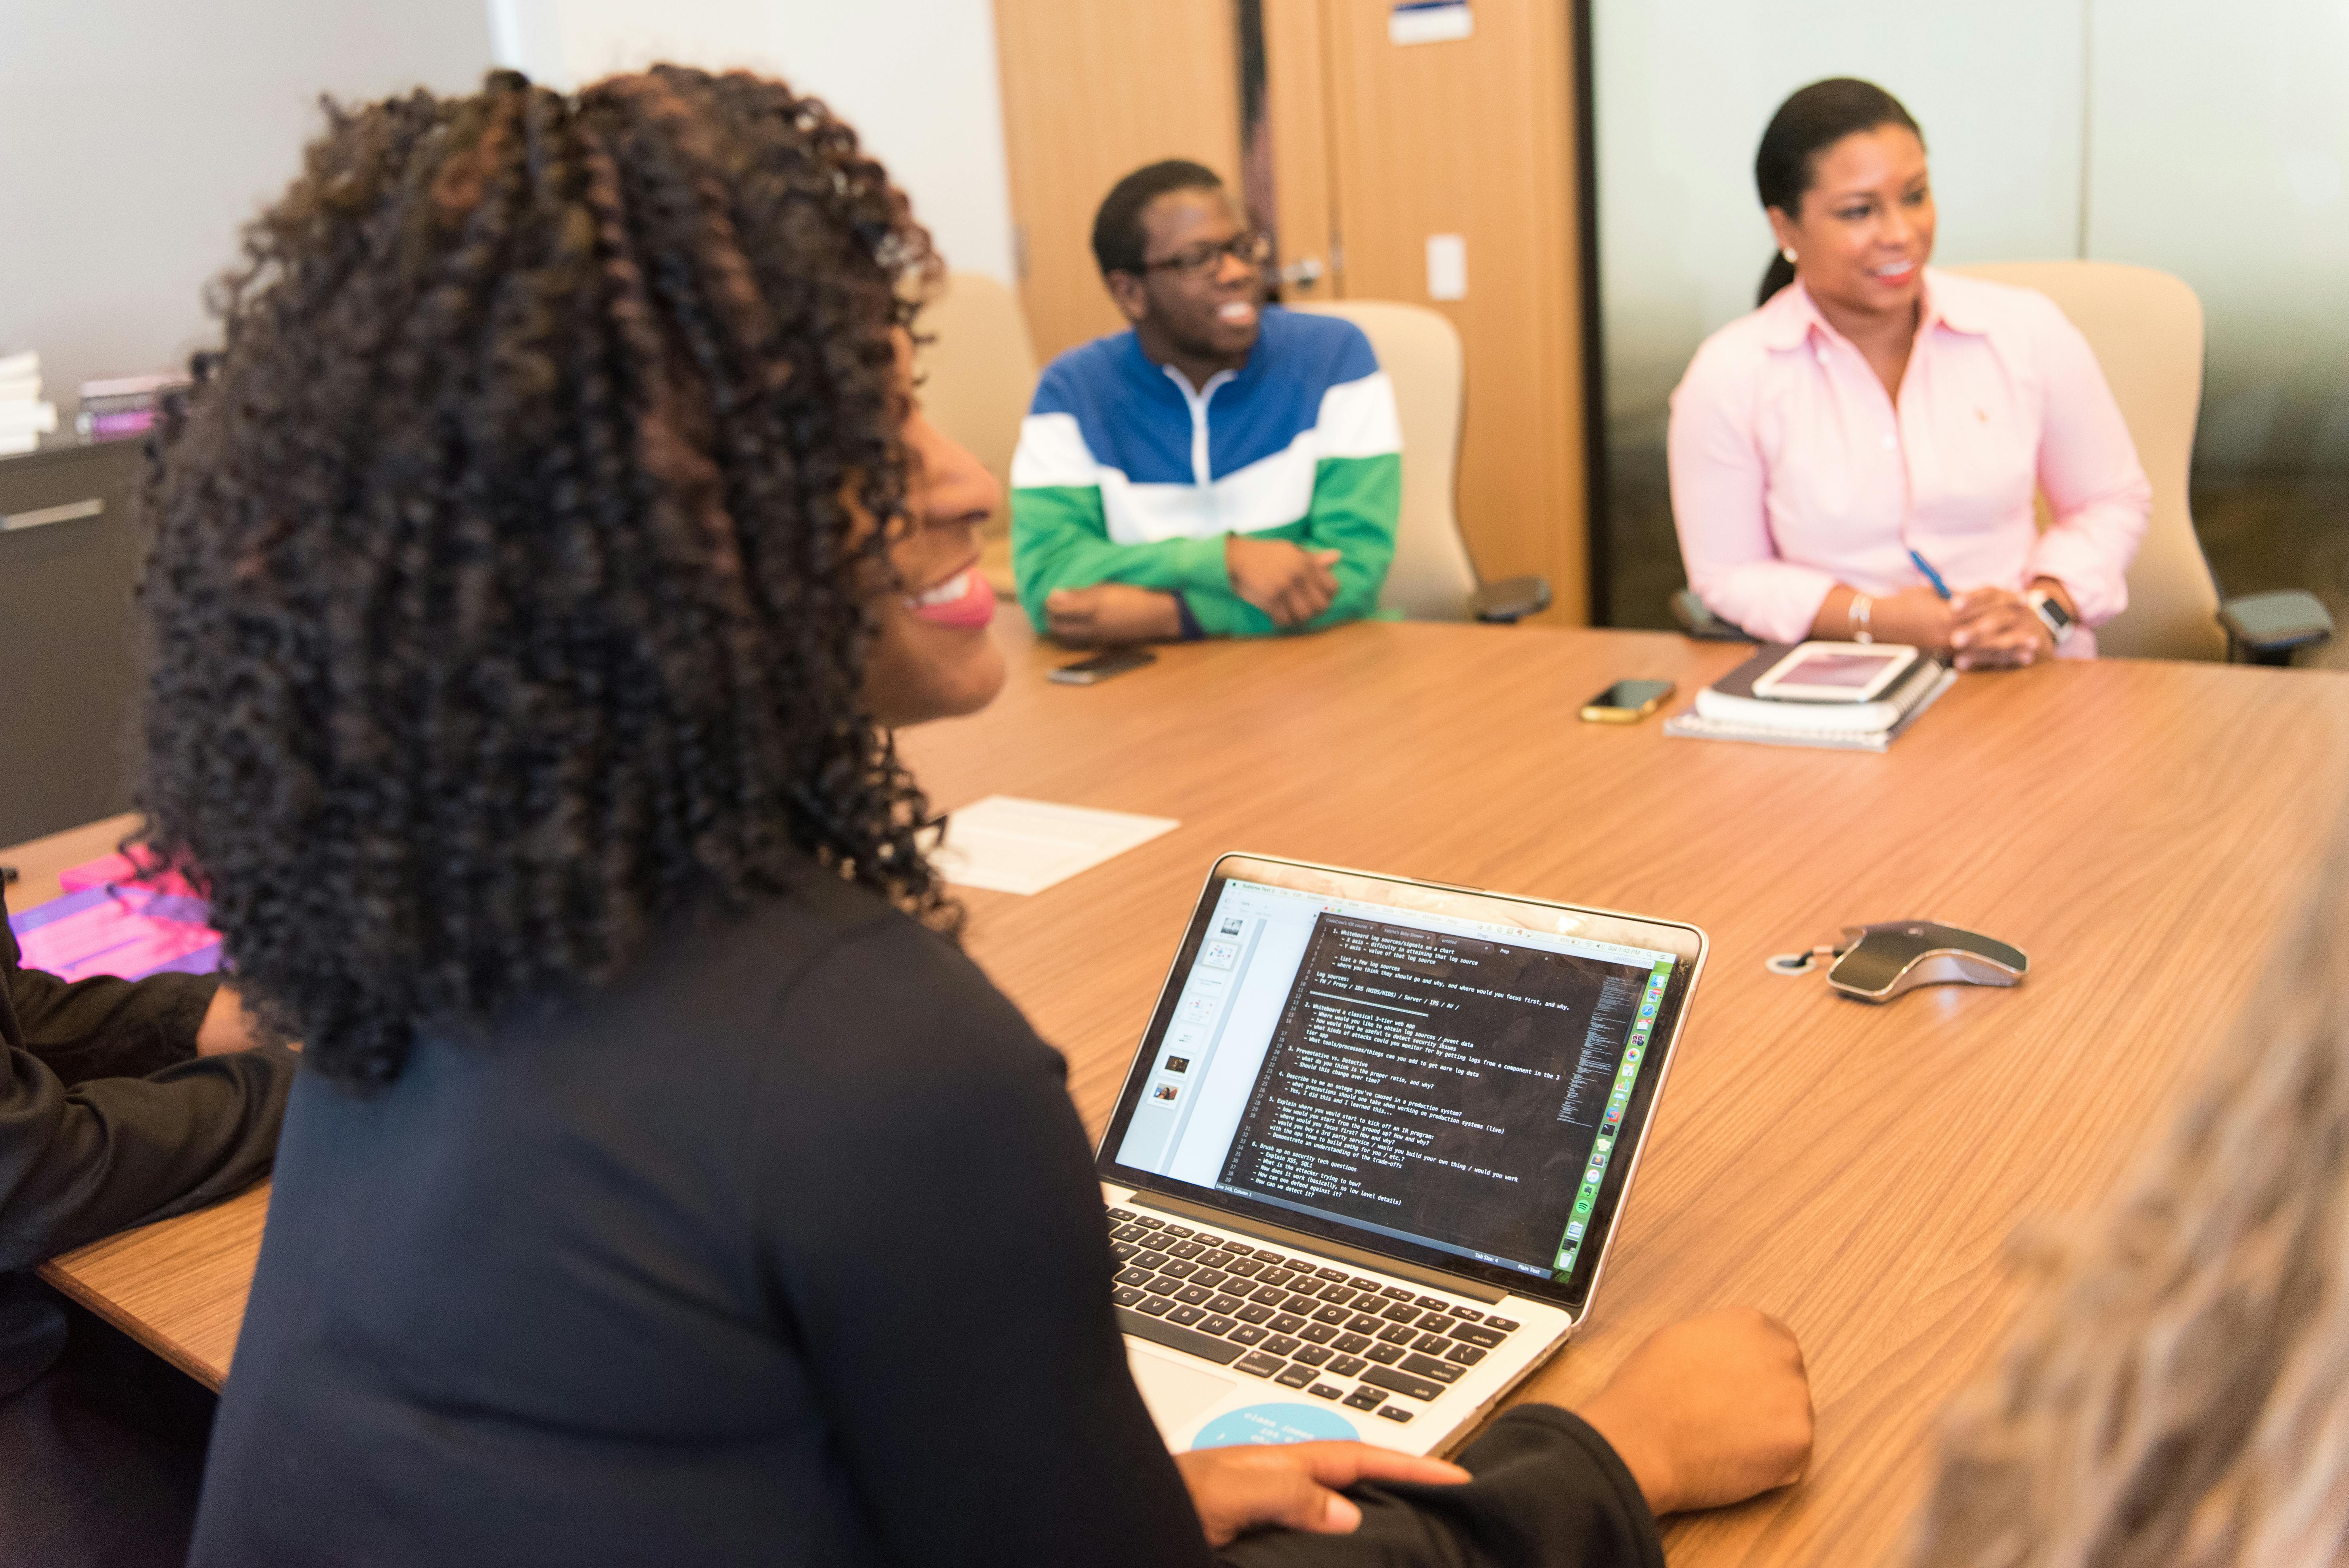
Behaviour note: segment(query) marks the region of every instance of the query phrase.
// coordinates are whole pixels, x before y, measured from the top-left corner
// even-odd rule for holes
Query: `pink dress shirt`
[[[2093,628],[2127,606],[2126,573],[2146,529],[2151,492],[2123,418],[2086,342],[2050,300],[2035,292],[1927,269],[1920,326],[1896,404],[1856,346],[1830,326],[1799,281],[1704,341],[1671,398],[1668,457],[1673,511],[1690,583],[1707,607],[1761,638],[1791,642],[1807,637],[1820,605],[1837,582],[1878,596],[1925,583],[1907,552],[1920,552],[1954,591],[1991,584],[2021,593],[2039,575],[2062,582],[2080,611],[2080,623],[2057,650],[2064,656],[2094,656]],[[2043,533],[2035,525],[2034,491],[2045,493],[2054,521]]]

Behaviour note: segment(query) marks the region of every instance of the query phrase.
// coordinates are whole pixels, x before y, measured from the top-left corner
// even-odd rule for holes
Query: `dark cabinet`
[[[133,593],[145,543],[137,504],[144,461],[141,440],[127,440],[0,459],[0,845],[11,844],[123,811],[130,805],[140,663],[134,649]]]

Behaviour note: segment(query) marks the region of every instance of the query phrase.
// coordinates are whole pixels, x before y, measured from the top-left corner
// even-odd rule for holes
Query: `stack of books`
[[[190,384],[185,374],[160,372],[135,377],[85,382],[80,388],[80,405],[76,428],[85,441],[98,442],[143,436],[159,419],[163,399],[169,393]]]
[[[1755,696],[1753,688],[1755,679],[1770,671],[1800,645],[1772,644],[1761,646],[1754,656],[1697,694],[1693,707],[1666,720],[1667,735],[1795,746],[1881,752],[1955,681],[1955,673],[1929,656],[1920,656],[1905,676],[1876,700],[1866,702],[1823,702]]]
[[[37,450],[42,437],[57,429],[57,413],[54,404],[41,399],[41,378],[38,354],[29,351],[0,356],[0,456]]]

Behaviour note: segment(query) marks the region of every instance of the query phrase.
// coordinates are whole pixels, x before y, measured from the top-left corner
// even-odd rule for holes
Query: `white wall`
[[[490,66],[490,35],[481,0],[405,0],[398,6],[308,0],[0,0],[0,354],[30,347],[42,353],[48,392],[69,419],[75,387],[84,380],[172,366],[212,335],[200,302],[203,284],[235,260],[237,230],[298,170],[302,147],[320,129],[319,94],[367,98],[420,85],[463,91]]]
[[[471,90],[495,57],[557,87],[659,57],[769,69],[824,98],[859,130],[908,194],[950,263],[1012,281],[1015,264],[989,0],[0,0],[0,353],[38,349],[49,390],[68,419],[81,381],[171,366],[212,336],[202,286],[235,260],[237,230],[298,170],[301,149],[319,129],[318,95],[366,99],[419,85],[450,93]]]
[[[499,59],[551,86],[571,88],[605,74],[664,60],[711,68],[740,67],[781,76],[799,90],[820,97],[850,123],[905,192],[950,266],[1014,282],[1014,252],[990,0],[489,0]]]

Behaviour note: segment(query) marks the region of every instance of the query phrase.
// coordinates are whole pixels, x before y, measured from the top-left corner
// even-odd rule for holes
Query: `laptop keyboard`
[[[1318,1398],[1405,1424],[1414,1418],[1413,1404],[1431,1402],[1521,1326],[1472,1305],[1191,1228],[1118,1206],[1108,1209],[1117,1264],[1114,1295],[1121,1327],[1128,1334]]]

